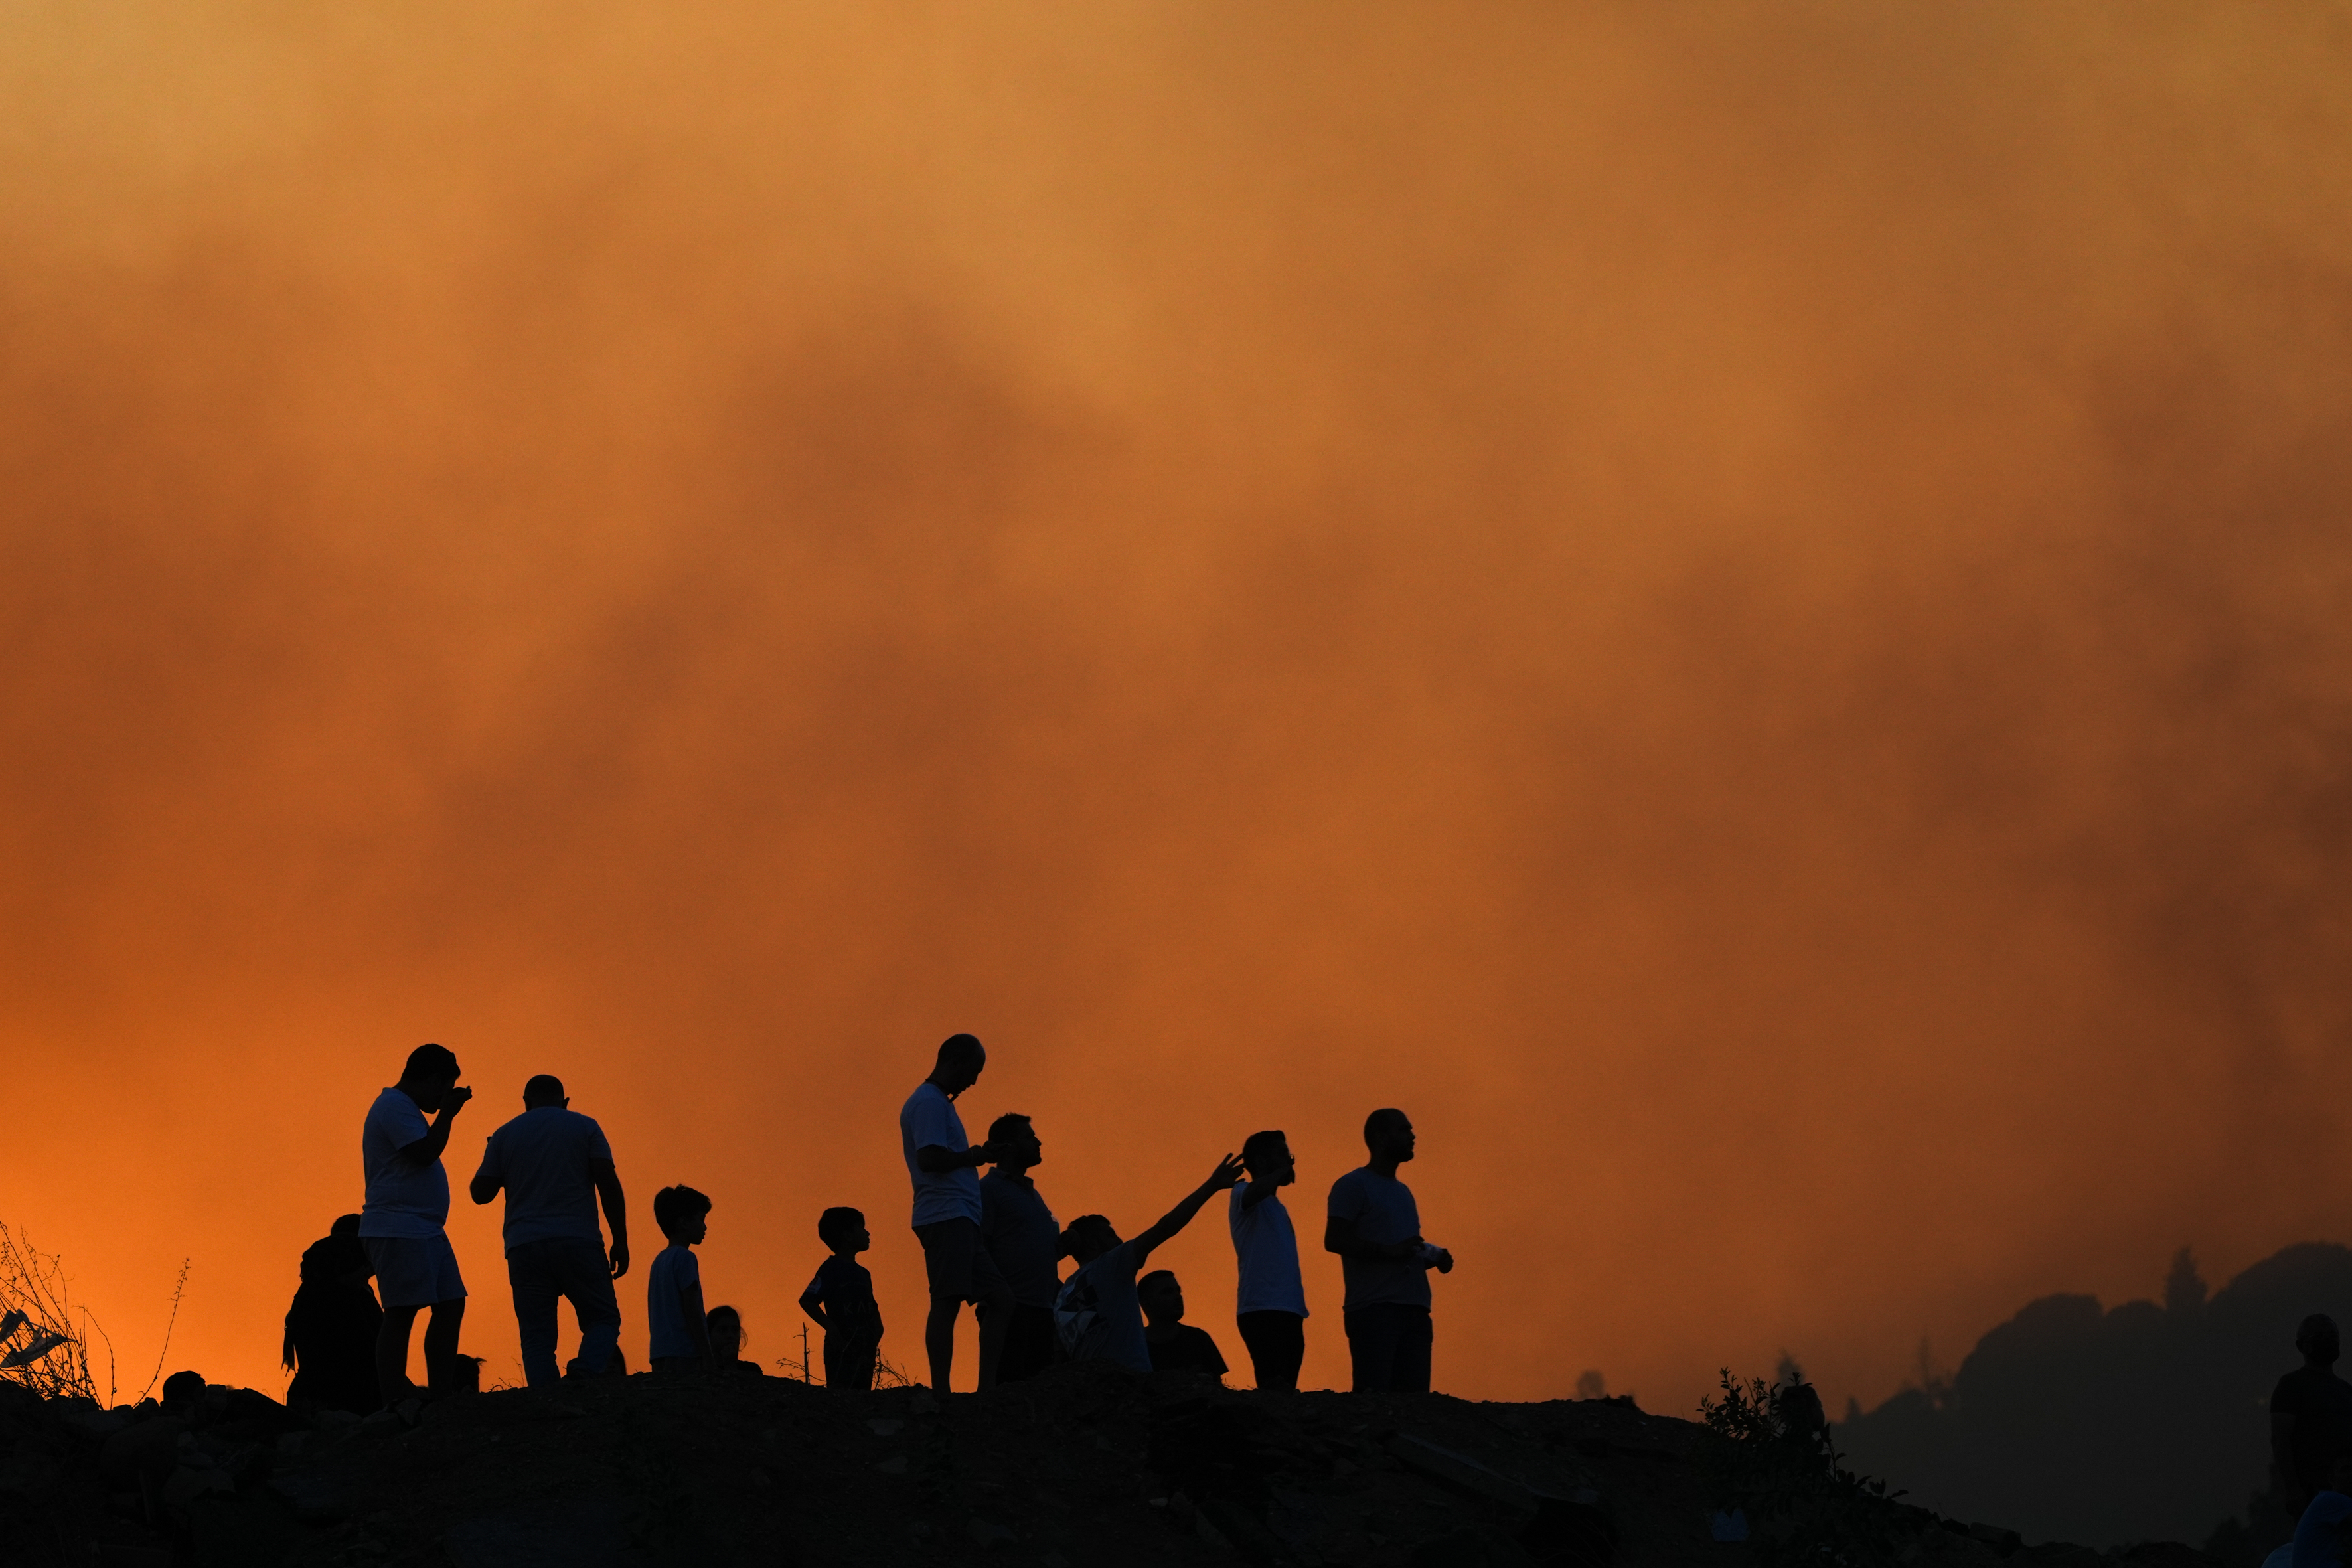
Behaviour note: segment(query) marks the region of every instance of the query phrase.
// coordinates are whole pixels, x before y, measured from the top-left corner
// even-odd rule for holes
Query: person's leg
[[[378,1333],[375,1354],[376,1381],[382,1408],[390,1408],[416,1392],[406,1373],[412,1327],[421,1308],[415,1306],[386,1306]]]
[[[1303,1320],[1296,1314],[1278,1310],[1261,1310],[1237,1315],[1237,1327],[1252,1360],[1255,1386],[1262,1391],[1295,1391],[1304,1352]]]
[[[980,1350],[979,1389],[993,1388],[999,1381],[1004,1350],[1015,1310],[1013,1291],[972,1226],[973,1251],[970,1268],[970,1293],[979,1304]]]
[[[1397,1319],[1398,1308],[1389,1304],[1374,1304],[1343,1313],[1350,1348],[1353,1392],[1362,1393],[1388,1392],[1393,1390],[1400,1327]]]
[[[555,1359],[558,1335],[556,1308],[560,1284],[548,1252],[552,1244],[542,1241],[523,1244],[508,1252],[507,1262],[518,1324],[521,1357],[528,1387],[552,1385],[561,1374]]]
[[[973,1298],[971,1277],[974,1252],[979,1250],[978,1226],[967,1219],[954,1219],[914,1227],[924,1250],[929,1305],[925,1331],[925,1346],[935,1394],[950,1392],[956,1325],[963,1301]]]
[[[455,1358],[457,1352],[466,1302],[462,1295],[434,1303],[423,1338],[423,1347],[430,1388],[436,1394],[449,1392],[455,1388]]]
[[[572,1302],[581,1337],[578,1361],[583,1375],[599,1375],[604,1371],[616,1346],[621,1320],[614,1284],[602,1240],[583,1237],[550,1244],[561,1250],[562,1294]]]
[[[1427,1394],[1431,1389],[1433,1322],[1430,1312],[1400,1308],[1399,1333],[1391,1370],[1391,1386],[1396,1392]]]

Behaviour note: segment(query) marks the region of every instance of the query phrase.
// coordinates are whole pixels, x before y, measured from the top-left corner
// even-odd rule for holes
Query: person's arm
[[[425,1135],[401,1149],[397,1157],[416,1168],[423,1168],[438,1161],[446,1150],[457,1115],[474,1092],[470,1088],[454,1087],[445,1094],[441,1107],[431,1123]]]
[[[1273,1183],[1255,1180],[1251,1180],[1245,1185],[1242,1199],[1242,1207],[1244,1213],[1249,1212],[1265,1200],[1275,1195],[1276,1189]]]
[[[611,1237],[609,1256],[612,1278],[619,1279],[627,1273],[631,1258],[627,1237],[625,1198],[614,1164],[610,1160],[592,1162],[592,1176]]]
[[[486,1142],[482,1161],[468,1186],[468,1193],[472,1202],[478,1205],[488,1205],[497,1196],[502,1186],[502,1178],[495,1168],[497,1146],[494,1140]]]
[[[931,1144],[919,1147],[916,1157],[919,1168],[927,1173],[939,1174],[995,1163],[996,1156],[992,1146],[984,1143],[961,1151],[952,1151],[942,1145]]]
[[[1240,1179],[1243,1168],[1238,1157],[1229,1154],[1220,1163],[1208,1179],[1155,1224],[1131,1241],[1138,1272],[1154,1249],[1183,1229],[1213,1194],[1231,1189]]]
[[[799,1298],[798,1303],[805,1314],[818,1326],[829,1334],[833,1331],[833,1325],[826,1312],[823,1300],[823,1275],[814,1279]]]
[[[717,1359],[709,1336],[705,1312],[703,1291],[698,1278],[680,1287],[680,1307],[690,1328],[690,1336],[696,1347],[696,1352],[705,1369],[715,1368]]]
[[[1418,1237],[1393,1243],[1377,1243],[1361,1238],[1354,1218],[1332,1215],[1327,1219],[1325,1250],[1343,1257],[1367,1260],[1403,1260],[1412,1258],[1422,1244]]]

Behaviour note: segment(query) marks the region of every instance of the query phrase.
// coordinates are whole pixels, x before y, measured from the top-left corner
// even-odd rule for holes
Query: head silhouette
[[[1098,1214],[1080,1215],[1070,1223],[1062,1235],[1062,1251],[1083,1266],[1118,1247],[1121,1239],[1107,1217]]]
[[[2310,1363],[2331,1365],[2338,1359],[2340,1352],[2340,1338],[2337,1327],[2331,1317],[2323,1313],[2314,1313],[2301,1321],[2295,1338],[2295,1347]]]
[[[568,1100],[562,1081],[553,1075],[539,1074],[528,1080],[523,1090],[523,1101],[527,1110],[551,1106],[561,1108],[568,1106]]]
[[[1363,1135],[1368,1151],[1375,1162],[1392,1162],[1399,1164],[1413,1160],[1415,1152],[1415,1133],[1406,1112],[1395,1108],[1384,1108],[1371,1112],[1364,1125]]]
[[[1024,1172],[1042,1163],[1042,1143],[1034,1131],[1030,1116],[1009,1112],[996,1118],[989,1128],[987,1142],[1005,1157],[997,1162],[999,1168],[1014,1172]]]
[[[421,1109],[429,1112],[439,1109],[442,1099],[461,1076],[458,1063],[453,1053],[436,1043],[423,1044],[410,1053],[397,1086]]]
[[[700,1242],[707,1234],[707,1217],[713,1205],[710,1199],[695,1189],[682,1184],[657,1190],[653,1200],[654,1215],[657,1226],[670,1241],[690,1245]]]
[[[1184,1312],[1184,1303],[1180,1283],[1171,1270],[1159,1269],[1146,1274],[1137,1284],[1139,1302],[1149,1322],[1154,1325],[1181,1322]]]
[[[1253,1182],[1269,1182],[1277,1186],[1288,1184],[1296,1178],[1295,1160],[1287,1146],[1286,1134],[1277,1129],[1253,1132],[1243,1143],[1242,1156]]]
[[[986,1050],[978,1037],[969,1033],[959,1033],[947,1037],[939,1048],[929,1080],[952,1099],[975,1083],[986,1065]]]
[[[747,1341],[738,1309],[727,1304],[712,1308],[706,1315],[706,1324],[713,1348],[721,1358],[735,1359]]]
[[[823,1211],[817,1224],[817,1234],[827,1248],[839,1255],[851,1257],[870,1246],[870,1237],[862,1211],[850,1206],[833,1206]]]

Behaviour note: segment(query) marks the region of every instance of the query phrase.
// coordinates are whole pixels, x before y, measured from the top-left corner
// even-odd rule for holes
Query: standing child
[[[653,1371],[661,1374],[709,1369],[716,1362],[707,1326],[698,1260],[691,1248],[706,1238],[711,1200],[693,1188],[680,1185],[660,1189],[652,1203],[656,1224],[670,1243],[656,1258],[649,1273],[647,1320],[650,1331],[649,1356]]]
[[[856,1261],[856,1255],[870,1247],[870,1237],[861,1210],[838,1205],[823,1211],[817,1227],[819,1237],[832,1251],[799,1300],[803,1311],[824,1331],[823,1357],[826,1387],[864,1392],[872,1389],[883,1327],[869,1272]]]
[[[1253,1363],[1255,1386],[1262,1390],[1296,1390],[1305,1351],[1303,1323],[1307,1315],[1294,1226],[1277,1190],[1296,1181],[1295,1161],[1281,1130],[1255,1131],[1243,1144],[1243,1157],[1250,1179],[1234,1189],[1229,1204],[1230,1228],[1237,1260],[1237,1328]]]

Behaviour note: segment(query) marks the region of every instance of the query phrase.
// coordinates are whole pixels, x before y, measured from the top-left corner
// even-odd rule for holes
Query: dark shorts
[[[855,1340],[849,1336],[827,1333],[824,1342],[822,1356],[826,1387],[848,1391],[869,1391],[873,1387],[879,1349],[872,1343]]]
[[[425,1307],[462,1300],[467,1294],[451,1246],[444,1232],[426,1237],[365,1237],[361,1239],[374,1272],[383,1308],[409,1309]]]
[[[1009,1293],[1009,1288],[982,1242],[979,1226],[966,1217],[913,1226],[923,1248],[929,1295],[934,1301],[977,1302],[988,1297]]]

